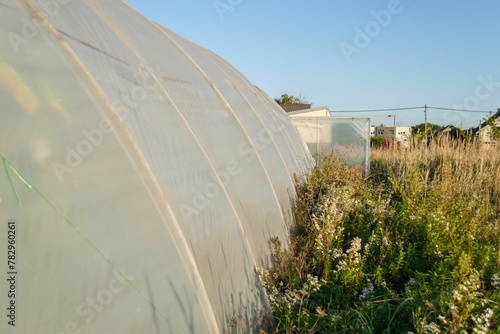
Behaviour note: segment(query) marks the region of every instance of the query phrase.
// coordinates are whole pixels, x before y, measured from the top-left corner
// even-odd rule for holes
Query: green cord
[[[8,180],[15,195],[19,206],[21,207],[22,205],[19,195],[15,186],[14,186],[10,172],[11,168],[14,171],[17,176],[21,176],[20,175],[19,173],[8,160],[4,155],[0,153],[2,155],[3,159],[3,163],[7,176]],[[27,182],[25,178],[21,177],[20,177],[21,181],[26,185],[29,185],[28,188],[31,189],[31,185]]]

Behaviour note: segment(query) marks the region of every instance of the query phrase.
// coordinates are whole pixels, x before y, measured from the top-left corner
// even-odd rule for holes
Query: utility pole
[[[397,142],[396,133],[396,115],[392,115],[393,119],[393,132],[394,150],[396,147]]]
[[[424,108],[424,119],[425,117],[424,125],[424,129],[426,138],[427,140],[427,106],[425,103]]]

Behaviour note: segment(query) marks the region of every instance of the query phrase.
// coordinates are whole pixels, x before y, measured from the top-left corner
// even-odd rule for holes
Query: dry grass
[[[420,178],[420,184],[411,183],[416,187],[415,191],[421,190],[425,191],[431,187],[444,195],[453,196],[463,193],[474,194],[483,199],[488,209],[500,207],[500,146],[482,144],[475,142],[463,142],[449,139],[445,136],[432,141],[428,145],[413,143],[410,148],[395,151],[378,149],[372,151],[372,160],[386,162],[390,167],[391,178],[399,185],[408,182],[396,182],[409,177],[414,178]]]

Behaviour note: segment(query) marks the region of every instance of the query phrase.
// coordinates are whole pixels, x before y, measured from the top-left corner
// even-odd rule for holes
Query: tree
[[[492,140],[500,140],[500,108],[499,108],[496,113],[492,115],[490,113],[489,117],[485,120],[485,124],[486,124],[490,126],[490,131],[489,135]]]
[[[290,95],[286,94],[282,94],[280,98],[276,98],[274,99],[277,103],[282,105],[291,104],[313,104],[308,102],[307,102],[304,97],[300,96],[302,95],[300,93],[299,96]]]
[[[434,133],[442,129],[442,126],[440,125],[429,123],[427,123],[427,130],[428,134],[432,135]],[[421,123],[412,127],[412,133],[414,134],[425,133],[425,123]]]
[[[415,138],[418,143],[425,142],[429,142],[434,136],[438,131],[442,129],[442,126],[436,124],[428,123],[427,124],[427,134],[425,131],[426,126],[425,123],[422,123],[412,127],[412,134],[413,138]]]

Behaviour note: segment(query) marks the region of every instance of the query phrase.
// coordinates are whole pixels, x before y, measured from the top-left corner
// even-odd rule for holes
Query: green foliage
[[[427,123],[427,131],[429,135],[431,135],[436,132],[440,130],[442,127],[442,126],[437,124]],[[425,133],[425,123],[422,123],[411,127],[413,128],[412,129],[412,133],[416,133],[414,134],[421,133]]]
[[[416,143],[428,142],[429,139],[434,137],[438,132],[438,131],[442,129],[442,126],[436,124],[428,123],[427,124],[427,133],[425,130],[425,123],[421,123],[412,127],[412,135],[413,141],[418,142]]]
[[[381,137],[377,137],[373,136],[370,139],[370,144],[371,148],[381,148],[383,142],[390,141],[390,138]]]
[[[499,205],[500,191],[495,184],[481,192],[487,179],[473,180],[463,185],[456,183],[478,174],[473,169],[481,168],[484,173],[500,175],[497,158],[490,158],[490,163],[473,164],[481,152],[468,152],[472,147],[449,149],[444,153],[432,146],[423,150],[420,157],[416,152],[402,152],[399,160],[393,158],[394,152],[372,158],[371,174],[365,176],[360,169],[346,167],[335,157],[328,158],[302,182],[297,181],[297,199],[295,203],[295,225],[292,231],[292,242],[289,249],[282,246],[279,240],[273,238],[274,252],[274,267],[269,270],[256,269],[267,290],[276,321],[275,333],[493,333],[500,329],[500,258],[499,254],[500,226]],[[500,151],[484,153],[481,158],[499,157]]]
[[[498,111],[495,115],[491,115],[486,119],[485,124],[489,125],[491,127],[490,130],[490,137],[494,140],[500,140],[500,109],[498,109]]]
[[[301,95],[297,96],[285,94],[282,94],[280,98],[275,98],[275,101],[279,104],[309,104]]]

